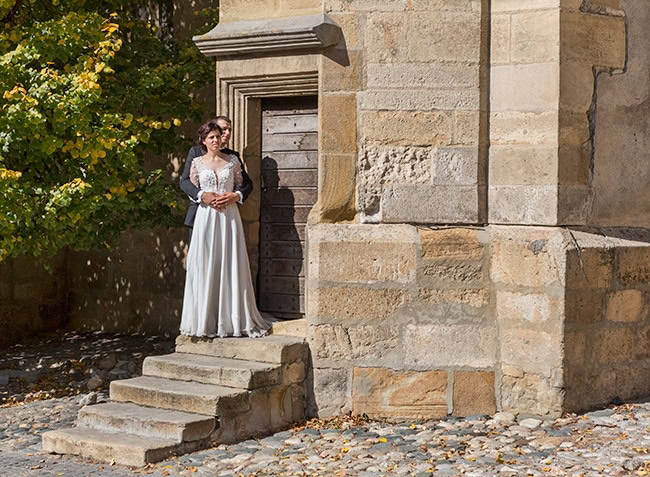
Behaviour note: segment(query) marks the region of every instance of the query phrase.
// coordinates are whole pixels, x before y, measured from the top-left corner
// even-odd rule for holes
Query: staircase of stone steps
[[[112,382],[110,388],[110,402],[85,407],[80,410],[75,427],[43,433],[43,449],[51,453],[80,455],[98,461],[134,466],[141,466],[221,443],[232,443],[282,430],[303,419],[305,408],[305,377],[307,366],[307,345],[303,337],[273,334],[259,339],[243,338],[204,339],[181,336],[177,338],[175,354],[147,357],[143,365],[143,376]]]

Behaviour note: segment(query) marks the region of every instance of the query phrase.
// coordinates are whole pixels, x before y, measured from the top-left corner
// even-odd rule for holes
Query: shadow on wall
[[[49,273],[31,257],[21,257],[0,263],[0,324],[2,328],[0,335],[0,349],[16,343],[29,336],[45,331],[57,329],[64,323],[66,310],[66,253],[60,253],[52,262],[53,272]]]
[[[176,335],[180,322],[185,276],[184,264],[187,252],[187,231],[184,227],[124,232],[118,246],[112,253],[94,252],[70,252],[68,263],[68,328],[74,330],[136,333],[140,332],[159,335]]]
[[[576,247],[568,251],[566,273],[564,383],[566,391],[566,411],[579,412],[650,395],[650,229],[593,229],[586,227],[572,229],[571,233]]]

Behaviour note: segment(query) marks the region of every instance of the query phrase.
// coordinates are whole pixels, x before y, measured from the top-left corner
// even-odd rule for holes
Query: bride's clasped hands
[[[209,192],[204,192],[201,199],[203,203],[217,210],[221,210],[228,206],[237,202],[239,198],[238,194],[233,192],[221,194]]]

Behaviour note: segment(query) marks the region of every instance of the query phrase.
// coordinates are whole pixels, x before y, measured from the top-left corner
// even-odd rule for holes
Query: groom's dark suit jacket
[[[190,200],[185,220],[185,225],[189,227],[193,227],[195,217],[198,205],[197,201],[200,188],[194,185],[189,178],[192,160],[205,154],[205,150],[200,146],[193,146],[188,153],[183,172],[180,178],[180,188],[193,200]],[[235,151],[225,148],[222,152],[235,155],[238,159],[241,165],[243,180],[241,186],[237,186],[235,190],[242,193],[242,202],[245,201],[253,189],[253,183],[246,171],[241,160],[239,153]]]

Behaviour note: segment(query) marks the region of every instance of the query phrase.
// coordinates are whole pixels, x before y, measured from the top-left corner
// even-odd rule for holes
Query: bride
[[[248,336],[253,337],[265,336],[272,325],[264,320],[257,309],[243,230],[238,207],[234,199],[218,210],[202,202],[197,211],[187,259],[187,274],[180,330],[183,335],[206,337]],[[198,130],[199,142],[207,151],[204,155],[193,159],[190,172],[190,181],[205,193],[223,194],[234,191],[235,186],[242,184],[242,171],[237,157],[220,152],[222,141],[222,131],[215,121],[209,121]]]

